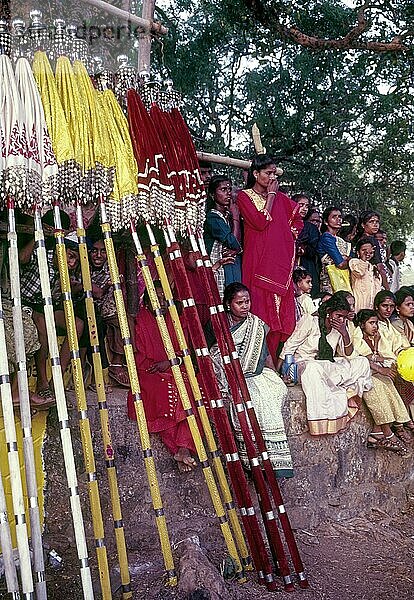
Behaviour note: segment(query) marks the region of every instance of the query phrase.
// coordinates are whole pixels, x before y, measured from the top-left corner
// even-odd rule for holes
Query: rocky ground
[[[162,567],[157,547],[145,548],[145,560],[142,551],[130,553],[134,599],[163,600],[179,600],[190,597],[185,587],[209,590],[211,595],[198,595],[199,600],[205,598],[231,600],[268,599],[285,596],[295,600],[387,600],[392,597],[402,600],[412,600],[414,593],[414,509],[409,507],[398,517],[392,518],[378,510],[373,512],[372,519],[358,518],[340,523],[327,523],[316,530],[297,530],[296,536],[308,574],[310,586],[308,590],[302,590],[297,586],[293,593],[288,594],[281,588],[271,594],[257,584],[254,573],[249,574],[248,582],[242,585],[230,582],[225,583],[219,573],[221,553],[213,550],[213,541],[202,548],[203,556],[200,562],[198,551],[193,542],[183,542],[175,551],[181,573],[180,586],[174,590],[164,587],[160,577]],[[58,600],[67,600],[68,594],[74,599],[81,599],[82,595],[76,578],[77,562],[73,549],[69,546],[63,553],[64,565],[61,571],[48,570],[48,581],[49,597]],[[204,524],[201,519],[197,526],[203,532]],[[118,592],[113,598],[121,597]]]
[[[300,424],[302,420],[300,390],[291,393],[290,414],[286,418],[297,475],[281,487],[310,583],[308,591],[296,586],[289,598],[306,600],[385,600],[392,597],[402,600],[414,598],[414,494],[412,460],[372,454],[365,449],[364,440],[369,424],[363,411],[347,431],[326,441],[309,439]],[[222,580],[220,570],[226,558],[226,550],[200,469],[190,474],[179,474],[173,461],[154,435],[152,441],[161,492],[166,512],[175,561],[180,578],[178,588],[166,588],[162,576],[164,568],[153,518],[153,513],[135,425],[125,418],[125,392],[111,395],[111,422],[134,600],[204,600],[269,599],[287,594],[281,586],[273,594],[257,584],[255,574],[249,572],[246,584]],[[48,421],[48,435],[44,450],[46,474],[46,504],[45,549],[54,549],[63,559],[62,567],[57,570],[49,565],[47,569],[48,597],[53,600],[82,600],[77,557],[69,508],[56,413],[52,409]],[[111,511],[104,464],[101,459],[101,445],[95,396],[89,395],[91,421],[114,600],[121,598],[119,573],[111,524]],[[71,411],[73,443],[96,597],[100,598],[92,529],[88,506],[87,484],[76,420],[76,411]],[[0,583],[0,598],[8,598],[3,579]],[[74,403],[73,397],[69,394],[69,403]]]

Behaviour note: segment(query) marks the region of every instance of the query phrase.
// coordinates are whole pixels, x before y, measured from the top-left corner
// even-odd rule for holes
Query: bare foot
[[[186,448],[179,448],[178,452],[174,455],[174,459],[177,461],[177,465],[180,472],[183,473],[192,471],[198,465],[194,457],[192,457],[190,451]]]

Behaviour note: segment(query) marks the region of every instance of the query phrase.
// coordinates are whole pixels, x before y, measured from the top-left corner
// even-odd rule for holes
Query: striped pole
[[[205,449],[180,368],[180,362],[176,355],[164,317],[161,311],[153,280],[133,223],[131,221],[131,232],[137,252],[137,260],[140,266],[160,333],[167,357],[170,363],[173,376],[181,400],[182,406],[187,416],[187,420],[197,453],[216,514],[218,518],[224,539],[230,556],[234,561],[237,578],[242,582],[246,580],[236,547],[214,477]]]
[[[48,341],[52,375],[55,394],[65,468],[69,492],[70,503],[78,557],[80,565],[80,571],[84,600],[93,600],[94,596],[93,591],[85,533],[76,472],[68,413],[60,361],[57,337],[54,316],[53,303],[51,295],[49,272],[40,211],[37,207],[34,214],[35,226],[35,243],[44,307],[44,312]]]
[[[227,325],[227,321],[212,271],[210,261],[204,245],[204,241],[200,235],[198,239],[198,244],[201,250],[205,267],[205,271],[209,279],[210,285],[217,308],[217,314],[226,342],[236,381],[240,388],[242,401],[245,407],[257,446],[270,490],[275,504],[278,516],[299,582],[300,587],[307,588],[309,584],[305,573],[304,568],[279,487],[267,450],[260,426],[251,400],[249,392],[232,336]]]
[[[239,508],[260,583],[266,585],[269,590],[276,590],[276,583],[273,576],[271,565],[245,475],[226,410],[217,385],[217,380],[194,299],[182,256],[172,228],[164,231],[171,266],[178,295],[188,316],[187,320],[194,350],[196,354],[204,389],[207,393],[216,429],[227,464],[228,470]]]
[[[13,552],[11,536],[9,522],[8,518],[6,501],[3,484],[3,480],[0,473],[0,542],[4,566],[7,590],[12,596],[12,600],[20,600],[20,595],[17,575]]]
[[[4,350],[0,351],[0,388],[2,408],[7,449],[14,516],[15,516],[16,534],[19,557],[23,596],[26,600],[33,600],[34,596],[31,561],[25,511],[23,492],[20,469],[17,441],[11,389],[6,348],[5,326],[0,291],[0,347]]]
[[[230,354],[226,345],[226,339],[224,329],[228,330],[228,325],[223,324],[220,320],[220,312],[224,312],[222,305],[216,305],[212,290],[217,290],[216,283],[212,281],[213,273],[207,268],[201,257],[194,234],[190,230],[190,240],[193,250],[197,256],[196,264],[206,291],[210,307],[211,321],[220,351],[224,368],[231,392],[233,402],[240,424],[244,439],[253,477],[258,495],[262,516],[274,562],[283,578],[285,591],[293,591],[293,585],[288,562],[276,521],[276,517],[261,466],[260,460],[251,433],[247,416],[247,412],[238,386],[238,382],[233,370],[233,361],[238,356],[235,350],[233,355]],[[245,378],[242,372],[241,377]],[[207,266],[211,266],[208,262]]]
[[[244,568],[248,570],[252,570],[252,561],[248,551],[232,497],[218,449],[207,413],[188,347],[174,300],[163,261],[151,227],[147,223],[147,229],[149,236],[151,248],[158,274],[179,345],[183,355],[183,361],[188,377],[210,455],[211,461],[215,469],[225,507],[227,512]]]
[[[36,594],[37,600],[45,600],[47,596],[43,550],[43,546],[38,501],[33,440],[29,390],[26,363],[26,355],[24,338],[20,288],[19,259],[18,255],[14,205],[13,199],[9,198],[8,203],[8,224],[9,264],[14,336],[20,408],[21,425],[23,437],[23,450],[25,466],[26,487],[27,491],[33,556],[34,576]]]
[[[101,199],[100,206],[101,226],[106,249],[109,269],[112,283],[114,287],[114,294],[121,333],[134,402],[145,467],[154,510],[156,523],[166,570],[168,585],[173,586],[177,585],[177,577],[174,565],[170,541],[155,466],[145,414],[140,392],[140,388],[125,306],[120,283],[115,251],[111,231],[111,226],[107,219],[104,201]]]
[[[54,210],[56,249],[56,254],[60,277],[61,289],[71,361],[73,379],[78,411],[80,432],[84,458],[84,462],[88,480],[88,488],[95,543],[95,547],[98,563],[101,588],[103,600],[108,600],[112,598],[103,522],[95,463],[90,424],[88,414],[85,389],[77,335],[75,318],[68,267],[59,207],[55,203]]]
[[[102,366],[92,289],[87,246],[81,206],[78,202],[76,206],[77,224],[77,231],[83,287],[86,296],[85,300],[94,372],[102,435],[104,457],[106,466],[112,509],[112,515],[118,556],[119,560],[123,600],[132,599],[132,594],[122,513],[118,485],[114,451],[112,440]]]

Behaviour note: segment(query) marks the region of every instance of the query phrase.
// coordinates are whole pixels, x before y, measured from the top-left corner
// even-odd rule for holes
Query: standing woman
[[[377,268],[381,276],[383,288],[387,290],[390,287],[388,282],[386,265],[382,261],[380,244],[376,237],[376,235],[380,228],[380,215],[375,211],[369,210],[364,212],[360,215],[358,235],[358,239],[362,237],[368,237],[371,239],[374,249],[374,255],[371,261]]]
[[[329,206],[324,211],[322,217],[323,222],[321,230],[322,234],[318,244],[318,253],[321,259],[322,266],[321,277],[321,291],[331,292],[338,291],[342,288],[333,289],[327,268],[330,265],[335,265],[338,269],[347,270],[351,249],[351,244],[337,235],[342,227],[342,210],[334,206]]]
[[[234,219],[230,211],[232,196],[231,180],[223,175],[214,175],[209,182],[206,212],[206,219],[204,225],[204,239],[207,251],[213,264],[220,262],[215,274],[220,295],[222,299],[225,286],[231,283],[241,281],[241,260],[239,255],[241,248],[239,241],[240,233],[239,222]]]
[[[312,298],[316,298],[319,292],[320,279],[320,263],[317,250],[320,234],[318,227],[313,223],[308,220],[308,216],[314,214],[313,209],[309,209],[309,198],[304,194],[296,194],[292,196],[292,200],[297,203],[300,216],[304,219],[304,226],[296,241],[296,263],[311,275],[312,279],[312,289],[310,293]]]
[[[244,220],[244,247],[242,267],[243,283],[249,288],[255,313],[271,328],[266,338],[270,354],[274,360],[279,343],[287,339],[295,327],[295,308],[292,276],[295,257],[295,240],[304,225],[298,210],[298,206],[284,194],[278,191],[277,168],[273,158],[266,155],[257,155],[252,161],[245,190],[239,192],[237,199],[240,212]]]

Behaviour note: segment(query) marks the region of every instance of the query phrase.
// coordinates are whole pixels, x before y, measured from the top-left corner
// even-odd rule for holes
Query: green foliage
[[[320,206],[334,202],[355,213],[368,207],[378,208],[390,236],[411,233],[414,221],[414,187],[411,174],[414,150],[414,106],[412,95],[414,84],[414,60],[411,53],[376,53],[363,50],[310,50],[288,42],[276,28],[260,26],[253,17],[246,0],[200,0],[196,3],[179,0],[164,10],[171,22],[173,34],[164,42],[163,51],[156,53],[162,74],[170,74],[184,98],[184,112],[199,149],[246,158],[253,153],[250,132],[254,121],[259,125],[263,143],[286,171],[282,182],[290,192],[307,191]],[[297,27],[303,33],[325,39],[337,39],[345,36],[357,22],[355,10],[339,0],[283,1],[263,1],[264,10],[273,10],[283,25]],[[414,19],[412,2],[404,0],[396,2],[384,0],[369,15],[371,28],[364,34],[366,40],[389,41],[399,32],[404,32]]]

